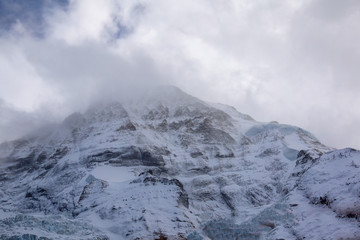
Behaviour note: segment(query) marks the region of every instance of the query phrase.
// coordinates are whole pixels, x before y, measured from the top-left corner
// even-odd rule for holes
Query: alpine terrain
[[[210,239],[214,240],[255,239],[360,239],[360,152],[353,149],[333,149],[322,144],[310,133],[300,128],[275,122],[265,123],[259,122],[229,106],[204,102],[183,92],[175,87],[165,85],[124,101],[110,101],[94,104],[85,113],[75,113],[69,116],[59,125],[46,128],[15,141],[1,143],[0,148],[0,239],[99,239],[187,239],[191,240]]]

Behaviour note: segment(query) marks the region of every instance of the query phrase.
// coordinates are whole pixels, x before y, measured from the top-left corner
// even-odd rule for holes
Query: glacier
[[[267,123],[259,122],[227,105],[204,102],[183,92],[176,87],[165,86],[151,89],[126,101],[110,101],[94,104],[85,113],[75,113],[53,128],[46,128],[15,141],[2,143],[0,149],[0,239],[192,239],[360,239],[359,217],[360,213],[360,152],[353,149],[335,149],[324,145],[309,132],[298,127],[274,122]]]

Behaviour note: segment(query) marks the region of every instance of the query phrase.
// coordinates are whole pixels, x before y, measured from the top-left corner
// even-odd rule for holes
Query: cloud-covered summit
[[[187,92],[208,101],[228,103],[259,120],[268,121],[273,120],[298,125],[311,131],[325,143],[338,147],[350,146],[360,148],[356,136],[360,134],[358,125],[360,114],[356,105],[360,102],[358,77],[360,73],[357,64],[360,59],[360,34],[359,30],[360,16],[360,3],[354,0],[338,1],[334,0],[270,1],[186,1],[119,1],[115,0],[95,1],[1,1],[0,10],[0,85],[0,98],[15,111],[37,116],[45,111],[54,118],[60,119],[74,110],[84,109],[92,101],[110,96],[126,96],[129,84],[133,88],[161,84],[173,84]],[[0,140],[4,140],[6,134],[1,133]]]

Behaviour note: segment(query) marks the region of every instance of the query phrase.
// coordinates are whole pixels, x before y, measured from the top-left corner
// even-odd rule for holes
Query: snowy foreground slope
[[[206,103],[184,93],[174,87],[162,87],[125,102],[102,103],[94,106],[84,113],[75,113],[65,119],[62,124],[16,141],[0,144],[0,239],[218,239],[360,239],[360,152],[352,149],[335,150],[325,146],[308,132],[296,127],[274,123],[260,123],[228,106]]]

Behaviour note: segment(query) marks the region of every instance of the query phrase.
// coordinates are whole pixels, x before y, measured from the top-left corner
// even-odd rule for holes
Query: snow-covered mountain
[[[159,87],[125,101],[117,101],[95,104],[86,113],[75,113],[66,118],[59,126],[49,128],[12,142],[0,144],[0,239],[224,239],[360,239],[359,217],[360,213],[360,152],[352,149],[336,150],[323,145],[310,133],[300,128],[275,122],[265,123],[258,122],[226,105],[206,103],[185,93],[174,87]]]

